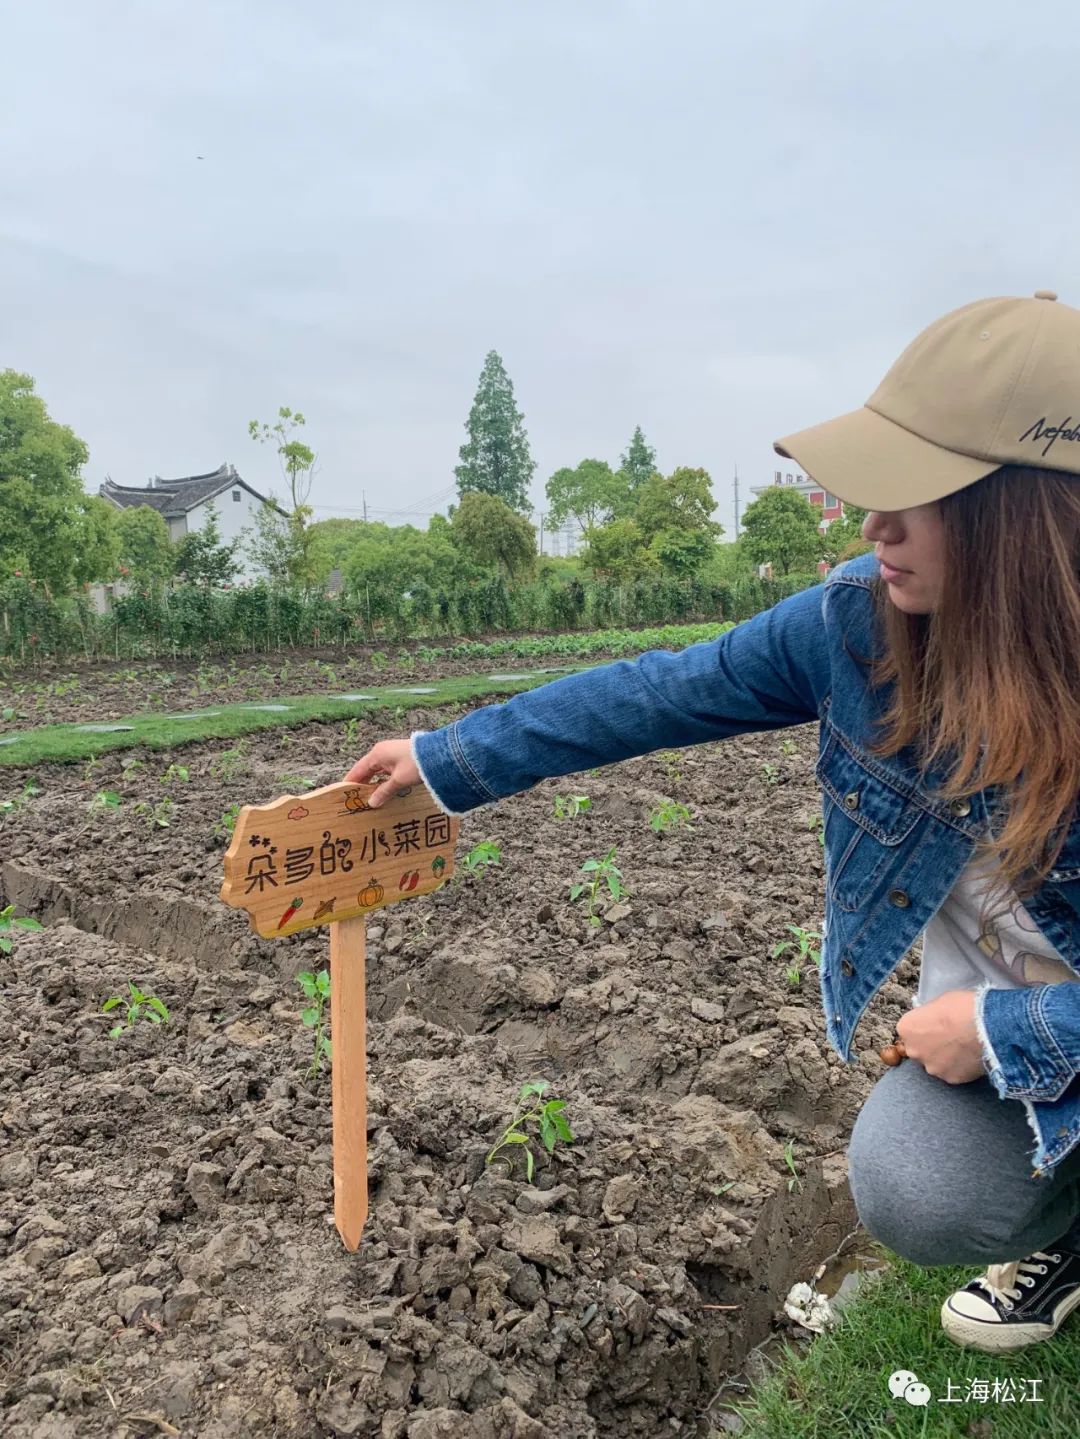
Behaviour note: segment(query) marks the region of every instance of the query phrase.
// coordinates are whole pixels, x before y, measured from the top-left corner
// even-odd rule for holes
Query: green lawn
[[[746,1421],[743,1439],[833,1439],[837,1436],[964,1436],[973,1439],[1025,1439],[1037,1435],[1074,1439],[1080,1432],[1080,1319],[1074,1313],[1055,1338],[1009,1356],[995,1356],[956,1347],[941,1332],[939,1314],[942,1301],[954,1289],[971,1280],[978,1271],[971,1268],[920,1268],[884,1251],[893,1263],[865,1284],[836,1329],[818,1339],[800,1356],[788,1345],[771,1378],[748,1396],[722,1390],[712,1409],[715,1439],[727,1432],[715,1419],[719,1407],[738,1411]],[[888,1379],[898,1370],[910,1371],[932,1391],[928,1405],[919,1408],[890,1393]],[[986,1381],[986,1389],[973,1388],[970,1381]],[[993,1398],[993,1381],[999,1381],[999,1399]]]

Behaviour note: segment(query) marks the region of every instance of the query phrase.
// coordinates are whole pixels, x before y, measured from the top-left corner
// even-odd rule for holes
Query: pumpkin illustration
[[[372,877],[358,896],[358,903],[365,908],[369,908],[379,904],[384,897],[384,888]]]

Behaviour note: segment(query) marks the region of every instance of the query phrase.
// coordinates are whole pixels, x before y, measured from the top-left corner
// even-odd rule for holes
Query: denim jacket
[[[946,772],[932,769],[920,777],[913,748],[884,759],[868,752],[873,722],[889,701],[886,688],[871,689],[864,659],[874,653],[873,556],[867,553],[834,568],[823,583],[791,596],[718,637],[676,653],[657,651],[564,677],[500,703],[477,709],[445,728],[413,735],[413,753],[427,786],[445,810],[455,815],[523,790],[544,778],[565,775],[662,749],[819,721],[819,755],[815,771],[823,796],[826,911],[822,932],[821,988],[829,1043],[849,1063],[854,1032],[869,1003],[946,899],[1001,800],[996,785],[948,803],[935,796]],[[1080,1139],[1080,984],[1066,982],[1011,989],[981,987],[976,996],[976,1021],[986,1072],[1001,1098],[1022,1101],[1035,1137],[1032,1179],[1051,1171]],[[1053,868],[1025,904],[1034,922],[1070,966],[1080,974],[1080,809]]]

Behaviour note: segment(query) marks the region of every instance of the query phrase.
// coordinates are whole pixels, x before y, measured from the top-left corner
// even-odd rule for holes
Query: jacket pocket
[[[822,788],[827,890],[830,899],[842,909],[852,911],[862,908],[886,878],[895,862],[899,848],[924,812],[916,801],[865,767],[843,744],[835,731],[830,731],[814,771]]]

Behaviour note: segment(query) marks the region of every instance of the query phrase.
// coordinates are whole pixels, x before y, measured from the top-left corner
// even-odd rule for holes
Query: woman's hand
[[[985,1075],[986,1069],[975,1023],[975,990],[952,990],[944,993],[934,1000],[919,1006],[902,1016],[897,1025],[897,1033],[904,1044],[907,1057],[921,1063],[929,1074],[951,1084],[967,1083]]]
[[[386,776],[385,780],[372,792],[368,802],[372,808],[380,806],[397,789],[414,785],[420,782],[419,770],[412,756],[411,742],[407,738],[377,742],[349,771],[345,777],[346,782],[364,783],[376,776]]]

